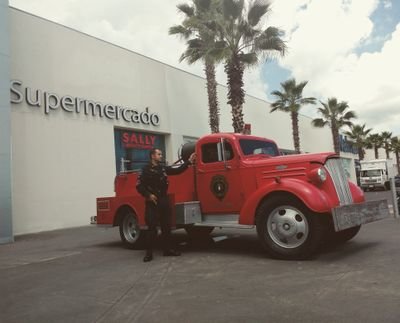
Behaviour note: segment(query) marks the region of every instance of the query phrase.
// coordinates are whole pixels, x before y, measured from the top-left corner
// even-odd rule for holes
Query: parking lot
[[[176,231],[173,236],[183,254],[179,257],[162,257],[160,251],[155,253],[155,260],[149,263],[142,263],[143,250],[129,250],[122,248],[117,229],[101,229],[90,226],[17,237],[15,244],[0,245],[0,322],[400,322],[400,221],[393,218],[374,223],[365,225],[354,239],[344,245],[323,248],[315,259],[307,261],[280,261],[269,258],[260,247],[254,230],[215,230],[210,239],[192,244],[183,231]],[[389,196],[389,192],[371,192],[366,195],[370,199]]]

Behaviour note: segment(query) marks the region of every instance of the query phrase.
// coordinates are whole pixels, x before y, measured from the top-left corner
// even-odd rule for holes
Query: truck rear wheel
[[[190,226],[186,226],[185,229],[190,238],[199,239],[207,237],[213,231],[214,227],[210,226],[196,226],[192,225]]]
[[[315,253],[321,242],[326,227],[324,224],[322,216],[314,213],[310,210],[300,201],[294,197],[286,195],[279,195],[264,201],[257,210],[256,219],[256,224],[258,236],[263,247],[270,255],[276,258],[289,260],[298,259],[307,259]]]
[[[123,213],[119,225],[119,230],[121,239],[125,247],[130,249],[142,247],[144,242],[144,232],[141,230],[135,214],[130,210],[128,210]]]

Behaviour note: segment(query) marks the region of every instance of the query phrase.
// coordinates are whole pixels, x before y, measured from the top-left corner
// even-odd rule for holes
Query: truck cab
[[[196,150],[198,158],[196,166],[197,177],[196,186],[198,198],[202,206],[202,211],[205,215],[210,214],[230,214],[239,216],[241,210],[246,200],[254,191],[256,187],[256,183],[251,173],[252,166],[251,161],[261,160],[279,156],[279,151],[275,142],[261,138],[245,136],[241,137],[236,135],[228,136],[214,135],[210,135],[199,140]]]
[[[192,237],[208,234],[216,227],[231,227],[247,229],[255,228],[262,246],[273,257],[287,259],[302,259],[312,256],[324,240],[340,242],[347,241],[357,234],[362,224],[384,218],[389,214],[386,200],[365,202],[363,191],[356,185],[348,181],[340,159],[335,153],[303,154],[287,156],[281,156],[277,145],[273,140],[243,134],[220,133],[203,136],[194,144],[182,147],[181,158],[185,159],[194,151],[197,155],[197,163],[180,175],[169,176],[169,196],[172,209],[172,223],[175,228],[184,228]],[[119,226],[121,239],[129,247],[137,245],[145,234],[144,207],[144,200],[135,190],[137,173],[123,173],[117,175],[115,181],[116,193],[114,197],[97,198],[97,215],[93,223],[106,225]]]

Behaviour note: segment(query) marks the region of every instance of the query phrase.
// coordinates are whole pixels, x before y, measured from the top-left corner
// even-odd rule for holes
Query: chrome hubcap
[[[271,239],[279,246],[285,248],[295,248],[301,246],[307,239],[309,232],[309,226],[306,218],[302,212],[291,206],[286,205],[277,208],[273,210],[268,218],[267,225],[268,233]]]
[[[128,242],[133,243],[138,239],[140,231],[140,229],[136,220],[134,216],[130,214],[130,215],[124,217],[123,224],[123,229],[124,235],[126,239]]]

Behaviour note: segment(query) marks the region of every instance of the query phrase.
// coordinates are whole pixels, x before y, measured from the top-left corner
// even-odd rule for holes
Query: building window
[[[115,128],[114,131],[115,155],[116,159],[116,170],[117,174],[123,171],[139,171],[149,160],[149,153],[152,148],[157,148],[162,150],[165,159],[165,139],[163,135],[144,132],[140,132],[124,129]]]

